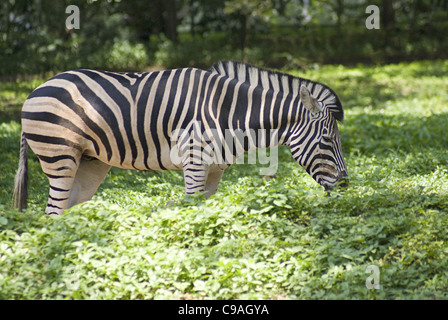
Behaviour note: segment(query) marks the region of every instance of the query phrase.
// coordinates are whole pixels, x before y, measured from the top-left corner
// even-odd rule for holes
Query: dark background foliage
[[[387,63],[405,60],[446,58],[448,50],[448,40],[443,31],[447,30],[448,0],[411,0],[407,1],[389,0],[376,1],[354,0],[227,0],[153,0],[149,1],[87,0],[4,0],[0,5],[0,75],[32,74],[61,71],[76,68],[95,68],[125,70],[140,70],[150,66],[159,65],[167,68],[185,66],[206,67],[220,59],[236,59],[275,68],[290,67],[305,68],[315,63]],[[380,30],[368,30],[365,25],[367,16],[366,7],[373,4],[381,9]],[[80,11],[80,29],[66,29],[65,22],[69,14],[65,12],[68,5],[76,5]]]

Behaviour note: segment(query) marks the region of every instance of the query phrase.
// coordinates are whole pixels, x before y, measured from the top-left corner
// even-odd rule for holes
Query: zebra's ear
[[[308,89],[305,85],[302,85],[300,89],[300,96],[303,106],[314,114],[316,114],[324,110],[322,108],[319,104],[316,98],[313,97]]]

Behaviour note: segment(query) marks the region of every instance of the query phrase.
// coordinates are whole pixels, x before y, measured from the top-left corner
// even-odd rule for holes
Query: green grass
[[[183,179],[180,171],[154,172],[136,172],[113,169],[92,201],[75,207],[58,217],[44,215],[48,184],[35,157],[30,160],[30,196],[28,212],[19,213],[11,208],[11,191],[17,163],[20,131],[17,116],[20,105],[39,80],[32,82],[0,83],[0,137],[1,141],[0,164],[0,299],[157,299],[448,299],[448,163],[448,61],[424,61],[373,67],[355,67],[327,66],[304,73],[293,70],[289,72],[326,83],[339,93],[346,110],[346,121],[340,126],[345,156],[350,176],[350,185],[344,193],[333,192],[330,197],[293,161],[287,148],[279,148],[280,165],[275,179],[262,179],[257,165],[236,165],[227,170],[216,195],[207,200],[183,196]],[[380,289],[366,289],[366,281],[370,274],[365,271],[371,264],[379,267]],[[170,199],[178,200],[174,205],[164,205]]]

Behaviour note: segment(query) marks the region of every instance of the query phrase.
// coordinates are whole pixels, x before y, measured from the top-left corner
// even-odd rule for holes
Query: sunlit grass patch
[[[291,157],[288,148],[279,148],[279,166],[275,177],[265,178],[259,173],[260,165],[235,165],[226,171],[217,194],[206,200],[200,196],[184,196],[182,171],[142,172],[112,169],[92,201],[73,207],[60,217],[43,216],[48,194],[48,183],[35,157],[30,155],[30,190],[29,209],[23,214],[11,209],[11,193],[19,149],[20,128],[16,103],[25,93],[11,93],[11,84],[0,85],[0,100],[16,104],[12,113],[0,108],[0,169],[0,298],[49,299],[263,299],[435,299],[448,298],[448,232],[448,143],[446,131],[448,120],[448,65],[446,61],[425,61],[384,66],[325,66],[315,70],[292,73],[328,84],[339,94],[346,111],[346,119],[340,128],[350,182],[345,190],[335,190],[327,195]],[[367,268],[372,265],[378,266],[380,290],[366,288]],[[23,87],[31,89],[31,83],[23,83]]]

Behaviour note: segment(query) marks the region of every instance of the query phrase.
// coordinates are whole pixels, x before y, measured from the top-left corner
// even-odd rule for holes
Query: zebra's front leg
[[[223,169],[218,169],[212,170],[210,169],[207,176],[205,187],[205,192],[206,190],[205,197],[207,198],[216,193],[224,171]]]
[[[207,190],[205,190],[209,167],[203,164],[198,164],[188,163],[183,166],[185,189],[186,194],[194,194],[198,192],[203,192]]]

